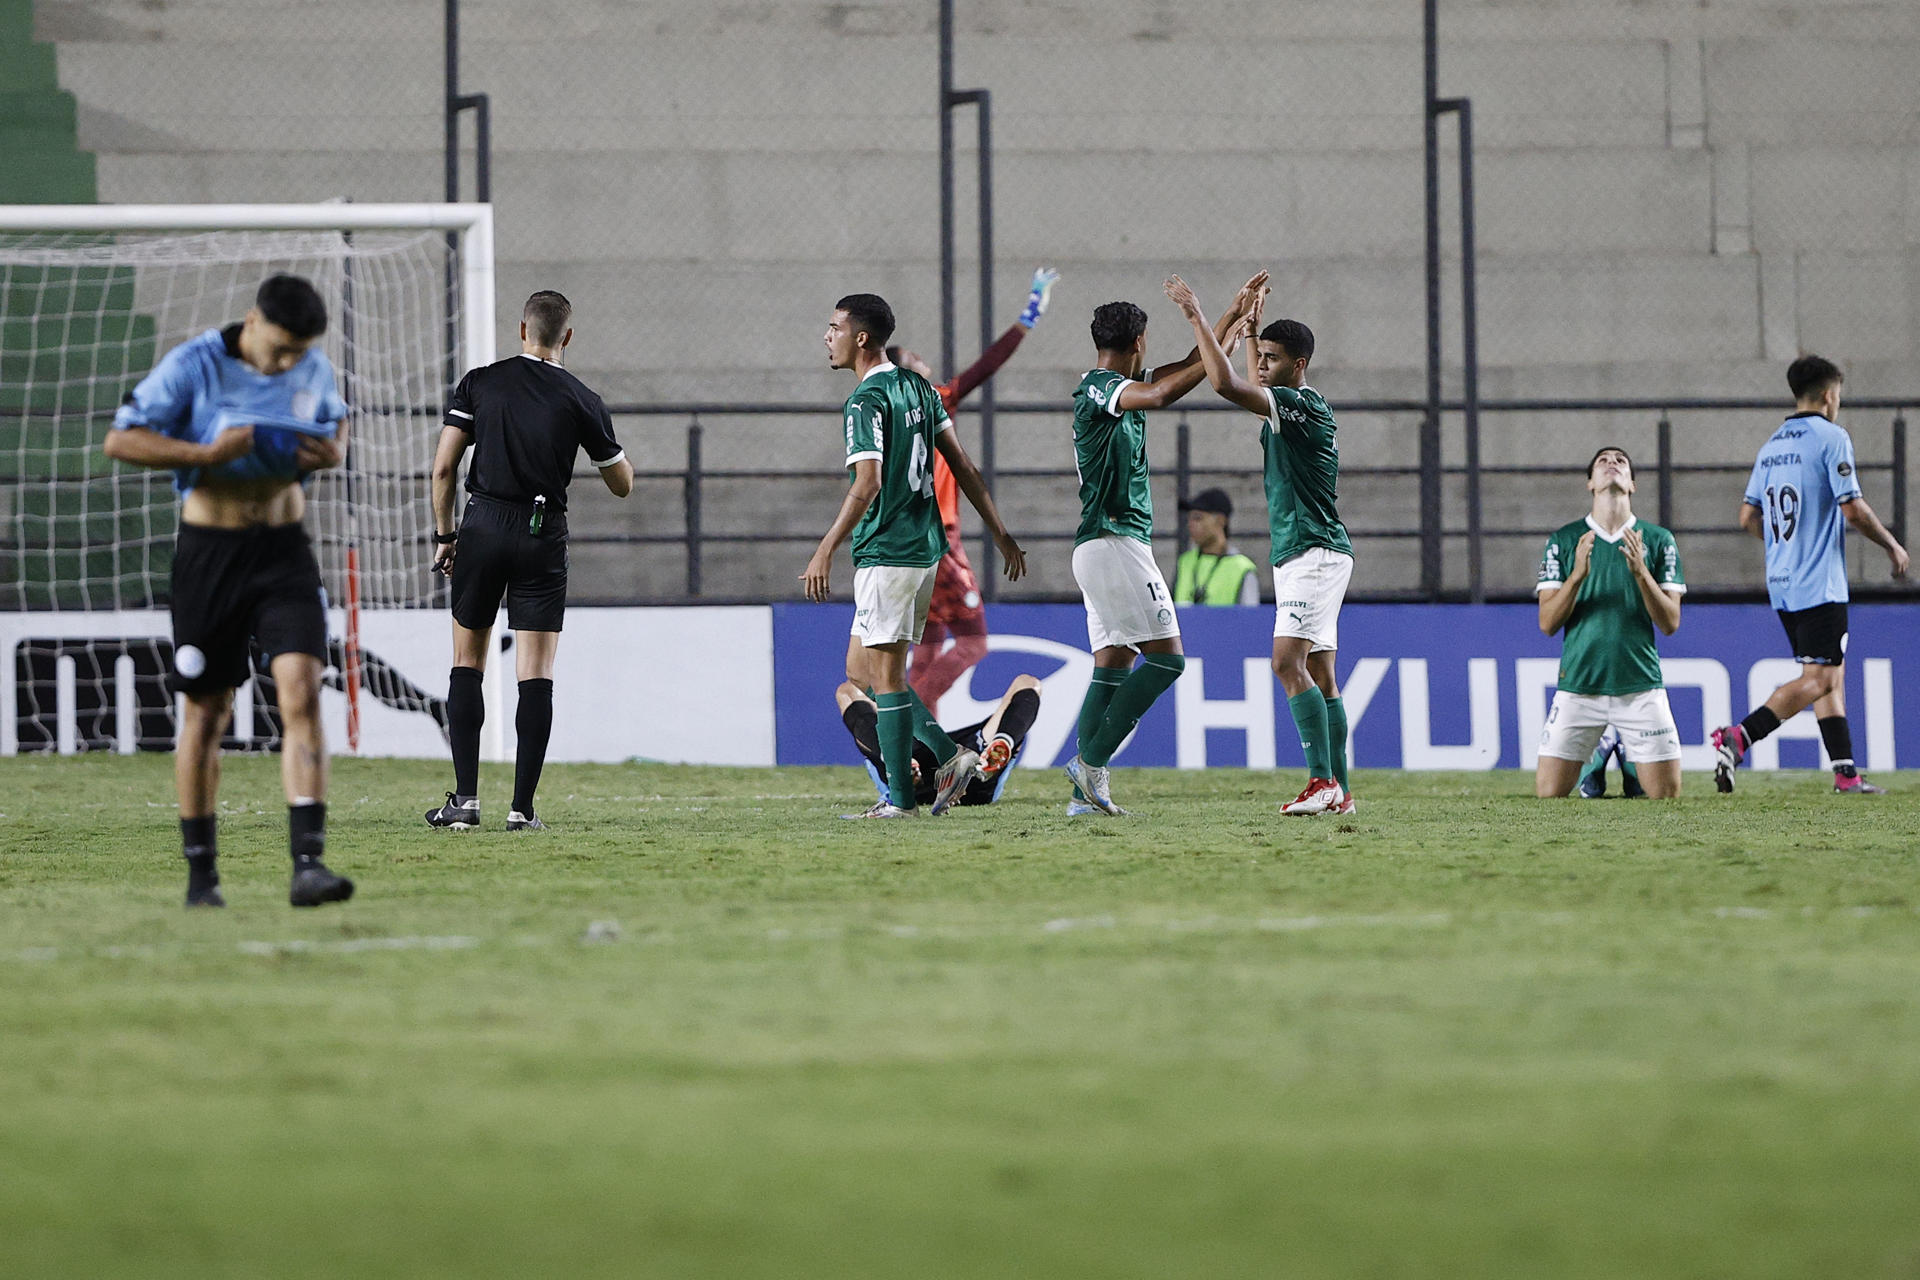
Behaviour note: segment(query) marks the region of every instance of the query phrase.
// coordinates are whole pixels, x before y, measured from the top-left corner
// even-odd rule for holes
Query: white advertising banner
[[[557,655],[550,760],[611,762],[637,758],[679,763],[770,765],[775,757],[771,611],[756,607],[570,609]],[[163,610],[116,612],[0,614],[0,752],[167,749],[173,736],[172,704],[161,681],[171,667],[170,621]],[[451,656],[449,615],[431,610],[370,610],[360,613],[362,668],[359,755],[439,758],[448,750],[442,728]],[[511,759],[517,688],[511,632],[501,630],[489,663],[483,757]],[[321,704],[329,745],[337,755],[348,751],[342,611],[332,611],[333,650]],[[265,746],[277,736],[272,699],[251,680],[237,693],[230,746]]]

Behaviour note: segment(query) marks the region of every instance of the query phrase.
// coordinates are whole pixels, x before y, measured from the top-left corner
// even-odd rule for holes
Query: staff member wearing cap
[[[1173,595],[1175,604],[1226,605],[1256,605],[1260,603],[1259,576],[1255,562],[1229,543],[1228,534],[1232,510],[1231,500],[1223,490],[1212,487],[1179,505],[1186,515],[1190,547],[1177,560]]]

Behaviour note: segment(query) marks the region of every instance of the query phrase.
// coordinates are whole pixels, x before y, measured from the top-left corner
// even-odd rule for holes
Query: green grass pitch
[[[419,817],[445,787],[442,763],[341,761],[334,772],[329,860],[362,887],[348,906],[296,913],[285,905],[284,817],[273,760],[228,759],[221,830],[227,911],[185,913],[168,758],[0,759],[0,1276],[34,1276],[1920,1277],[1920,777],[1885,775],[1893,795],[1843,799],[1810,773],[1747,777],[1731,799],[1694,775],[1681,802],[1534,802],[1521,775],[1359,775],[1356,819],[1281,820],[1293,775],[1116,771],[1132,820],[1065,819],[1063,779],[1024,771],[1001,806],[913,824],[839,822],[872,796],[855,770],[557,766],[542,787],[548,834],[428,832]],[[490,767],[482,783],[489,821],[504,819],[508,773]]]

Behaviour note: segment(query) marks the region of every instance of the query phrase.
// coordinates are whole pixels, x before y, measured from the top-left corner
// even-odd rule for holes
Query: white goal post
[[[407,611],[444,603],[444,585],[430,574],[429,474],[444,398],[463,371],[493,362],[495,285],[492,206],[472,203],[326,204],[0,206],[0,752],[170,749],[177,709],[164,684],[172,661],[166,607],[177,506],[167,474],[115,466],[99,450],[121,397],[175,344],[242,318],[264,276],[283,270],[311,278],[328,303],[330,323],[322,343],[339,374],[352,425],[348,462],[313,479],[308,516],[338,632],[328,681],[344,695],[345,742],[358,750],[364,702],[379,723],[377,753],[402,755],[441,740],[445,706],[361,644],[359,607]],[[228,746],[259,749],[277,745],[277,715],[260,670],[239,695]]]

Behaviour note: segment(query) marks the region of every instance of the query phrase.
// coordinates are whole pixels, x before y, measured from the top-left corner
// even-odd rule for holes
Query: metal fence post
[[[1896,410],[1892,425],[1892,494],[1890,506],[1891,528],[1896,538],[1904,545],[1906,541],[1907,481],[1907,426],[1904,408]]]
[[[1183,508],[1191,495],[1191,432],[1187,409],[1181,408],[1176,429],[1176,454],[1175,473],[1177,508]],[[1177,523],[1176,555],[1183,554],[1189,548],[1186,521],[1183,514]]]
[[[1657,423],[1657,472],[1659,481],[1658,522],[1664,528],[1671,530],[1674,524],[1672,434],[1672,426],[1669,414],[1663,410]]]
[[[696,416],[688,426],[686,471],[683,480],[687,591],[688,597],[697,598],[702,594],[702,452],[703,428]]]

